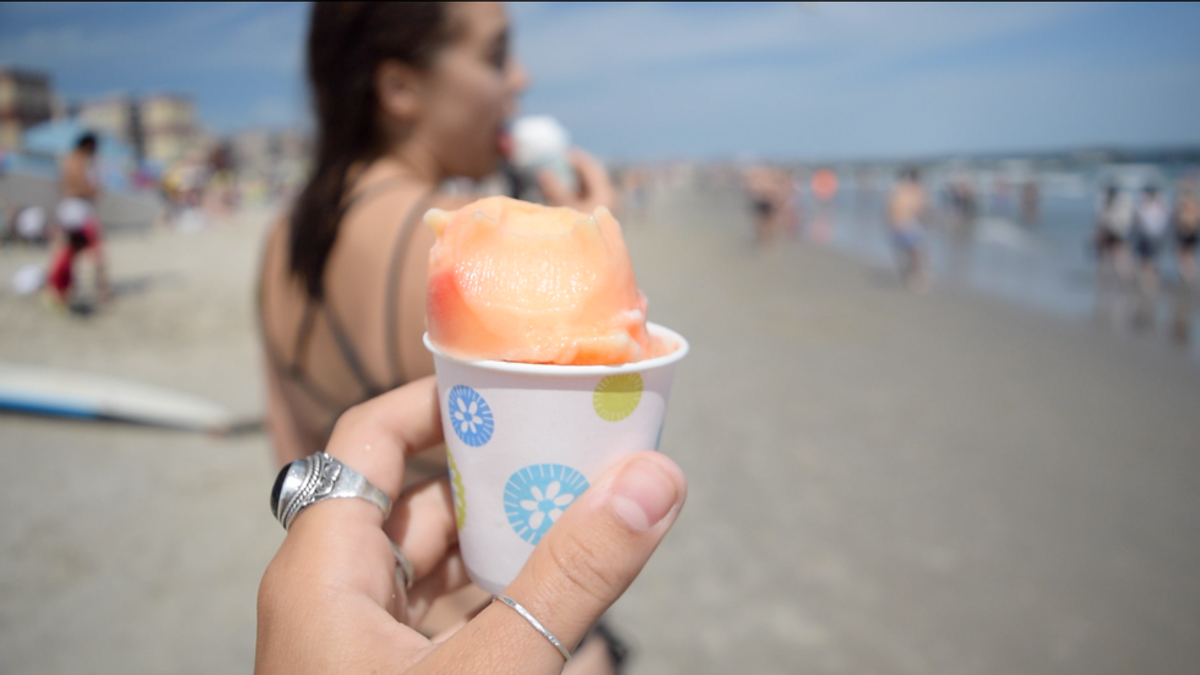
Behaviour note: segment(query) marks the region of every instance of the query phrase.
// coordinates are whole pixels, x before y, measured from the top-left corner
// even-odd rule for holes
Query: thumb
[[[646,451],[633,454],[605,472],[548,530],[515,580],[505,593],[523,605],[569,648],[573,649],[597,620],[629,587],[673,524],[686,498],[686,481],[678,465],[661,453]],[[540,640],[541,636],[531,631],[533,637]]]

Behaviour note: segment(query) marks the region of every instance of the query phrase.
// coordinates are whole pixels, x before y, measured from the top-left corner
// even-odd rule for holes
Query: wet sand
[[[615,628],[636,646],[632,673],[1127,673],[1195,673],[1200,661],[1200,370],[1175,353],[984,298],[935,287],[927,297],[904,293],[892,274],[805,244],[788,242],[764,259],[754,254],[743,203],[719,192],[667,191],[652,199],[649,214],[626,217],[629,243],[653,319],[689,336],[693,351],[679,371],[662,446],[688,473],[692,489],[682,518],[642,576],[612,612]],[[0,415],[0,500],[0,673],[248,672],[253,664],[256,583],[283,534],[266,507],[272,472],[262,434],[218,438],[116,425]],[[250,417],[259,412],[261,391],[250,288],[264,217],[247,215],[239,225],[186,234],[160,232],[112,240],[113,276],[130,290],[112,309],[87,320],[51,315],[34,299],[0,295],[0,360],[79,367],[173,386],[209,396]],[[0,279],[41,254],[0,252]]]

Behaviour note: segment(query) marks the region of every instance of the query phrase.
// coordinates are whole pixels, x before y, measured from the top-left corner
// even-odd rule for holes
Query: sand
[[[936,285],[927,297],[904,293],[891,274],[805,243],[788,242],[766,258],[754,254],[742,201],[727,192],[678,189],[656,194],[647,213],[625,219],[640,283],[651,300],[651,319],[688,335],[693,352],[679,369],[662,447],[690,476],[690,500],[674,531],[612,614],[615,628],[636,646],[632,673],[1127,673],[1195,673],[1200,660],[1200,371],[1167,350]],[[253,664],[256,583],[283,534],[267,510],[272,470],[261,433],[222,438],[117,425],[0,415],[0,673],[248,673]],[[261,412],[261,384],[250,288],[266,214],[257,212],[224,227],[188,234],[158,231],[111,241],[113,276],[128,290],[110,310],[85,320],[51,314],[35,299],[0,295],[0,360],[78,367],[168,385],[211,397],[250,417]],[[0,281],[43,253],[0,251]]]

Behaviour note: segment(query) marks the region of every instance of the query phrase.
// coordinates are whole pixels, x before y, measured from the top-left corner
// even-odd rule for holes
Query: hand
[[[441,441],[442,435],[434,379],[425,378],[349,410],[339,420],[326,451],[359,472],[393,499],[393,514],[385,523],[379,508],[361,499],[330,499],[306,508],[294,521],[285,540],[263,577],[259,592],[256,673],[522,673],[558,673],[564,664],[561,654],[513,609],[494,602],[454,634],[428,639],[396,617],[416,623],[434,598],[468,583],[458,550],[451,494],[446,479],[424,484],[399,497],[405,458]],[[686,496],[686,481],[677,466],[662,454],[646,451],[625,458],[600,476],[548,531],[506,594],[521,603],[570,649],[574,649],[592,625],[629,586],[676,519]],[[389,536],[414,563],[416,581],[403,607]]]
[[[551,171],[544,169],[537,174],[538,182],[543,194],[550,205],[568,207],[589,214],[599,206],[603,206],[614,212],[617,207],[616,194],[605,168],[595,157],[578,148],[571,148],[567,158],[578,178],[579,185],[577,194],[571,194],[563,184]]]

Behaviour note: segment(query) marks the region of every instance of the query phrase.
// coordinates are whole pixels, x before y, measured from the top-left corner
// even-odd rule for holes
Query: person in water
[[[920,174],[918,168],[910,167],[901,171],[899,179],[893,187],[888,201],[887,220],[892,240],[899,259],[900,269],[905,285],[912,291],[923,292],[928,288],[928,276],[925,247],[926,229],[925,222],[929,208],[928,199],[920,181]]]

